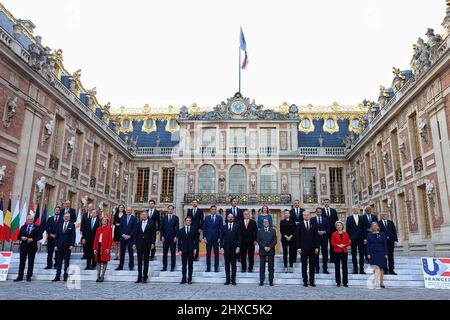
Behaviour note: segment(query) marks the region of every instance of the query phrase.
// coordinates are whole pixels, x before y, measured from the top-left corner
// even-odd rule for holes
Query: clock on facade
[[[230,109],[232,113],[239,115],[245,112],[247,107],[246,107],[245,103],[241,100],[236,100],[231,104]]]

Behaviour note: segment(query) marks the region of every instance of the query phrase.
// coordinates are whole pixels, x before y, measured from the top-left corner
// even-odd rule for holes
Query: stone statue
[[[73,151],[75,146],[75,138],[73,135],[68,141],[68,152],[70,155]]]
[[[426,194],[430,196],[434,195],[435,191],[435,187],[433,182],[429,181],[427,181],[426,184]]]
[[[125,185],[128,185],[128,181],[129,179],[128,174],[125,174],[124,177],[124,181]]]
[[[158,134],[156,138],[156,147],[160,147],[161,139],[159,133]]]
[[[116,179],[119,177],[120,173],[119,169],[117,167],[114,173]]]
[[[257,176],[253,175],[250,177],[250,181],[252,190],[255,190],[256,188],[256,177]]]
[[[385,107],[387,103],[389,100],[389,94],[386,90],[384,86],[380,86],[380,93],[378,99],[379,105],[380,103],[381,108]]]
[[[389,156],[388,152],[384,151],[382,153],[382,158],[384,163],[387,165],[389,160]]]
[[[105,159],[102,163],[102,171],[105,172],[107,168],[107,162]]]
[[[51,136],[53,134],[54,126],[54,121],[53,119],[46,123],[45,128],[44,137],[45,141],[49,141],[48,140]]]
[[[298,107],[294,104],[290,106],[289,107],[289,118],[292,119],[296,119],[297,117],[298,111]]]
[[[36,182],[37,192],[38,194],[42,194],[43,191],[45,187],[46,183],[46,179],[44,176],[42,177]]]
[[[2,165],[0,168],[0,185],[2,185],[5,179],[6,173],[6,165]]]
[[[88,204],[88,197],[86,194],[85,196],[81,198],[81,200],[83,207],[86,207]]]
[[[182,106],[180,109],[180,119],[187,119],[189,115],[188,108],[186,106]]]
[[[392,82],[392,86],[396,92],[397,91],[400,90],[404,85],[405,84],[406,76],[401,72],[399,68],[393,67],[392,72],[394,74],[394,78]]]
[[[429,44],[426,44],[422,38],[419,38],[417,44],[419,48],[419,52],[420,52],[418,61],[417,66],[418,75],[419,75],[425,72],[431,67],[430,54],[430,49],[428,45]]]
[[[439,48],[442,43],[442,38],[439,34],[435,34],[433,29],[429,28],[427,31],[426,35],[428,38],[427,44],[429,48],[429,59],[432,64],[434,62],[440,57]]]
[[[11,119],[16,115],[17,109],[17,102],[18,98],[16,96],[8,101],[6,108],[7,109],[4,118],[3,123],[5,127],[9,127],[11,122]]]

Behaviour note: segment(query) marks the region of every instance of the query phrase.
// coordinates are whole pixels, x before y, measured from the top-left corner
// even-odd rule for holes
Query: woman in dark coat
[[[125,208],[124,204],[120,204],[116,210],[116,214],[115,212],[113,219],[114,231],[113,241],[114,243],[115,259],[113,260],[118,260],[120,255],[120,238],[121,240],[120,231],[120,222],[123,216],[126,215]]]
[[[281,240],[283,252],[284,272],[287,273],[293,273],[293,264],[295,260],[297,252],[295,236],[296,234],[296,225],[295,221],[291,218],[290,211],[285,209],[284,214],[284,219],[280,221],[280,226]],[[288,265],[288,255],[289,257],[289,268]]]
[[[382,232],[380,232],[380,228],[377,222],[372,222],[371,226],[370,231],[367,235],[367,253],[370,264],[375,270],[375,282],[378,288],[385,288],[384,283],[384,269],[387,268],[387,256],[388,258],[387,240],[385,234]]]

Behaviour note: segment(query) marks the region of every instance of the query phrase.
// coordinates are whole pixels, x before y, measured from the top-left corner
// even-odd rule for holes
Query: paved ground
[[[324,287],[309,288],[288,286],[261,287],[249,284],[233,286],[196,284],[190,285],[168,284],[141,284],[114,282],[116,283],[97,283],[89,281],[80,283],[80,289],[69,289],[67,284],[63,282],[55,283],[44,281],[39,281],[15,283],[11,281],[0,282],[0,300],[21,299],[25,297],[36,297],[37,291],[41,298],[50,299],[54,298],[75,300],[92,299],[149,299],[168,300],[181,299],[194,300],[205,299],[258,300],[270,299],[283,300],[314,300],[318,299],[332,300],[337,298],[347,300],[360,300],[364,299],[389,300],[397,299],[406,300],[410,299],[429,300],[445,299],[450,301],[450,295],[448,291],[442,290],[386,288],[385,289],[348,288]]]

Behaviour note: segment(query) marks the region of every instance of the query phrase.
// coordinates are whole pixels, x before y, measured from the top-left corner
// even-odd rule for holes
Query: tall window
[[[75,163],[74,165],[80,168],[81,168],[82,165],[81,164],[83,152],[84,138],[84,133],[79,131],[77,131],[76,136],[75,159]]]
[[[422,233],[425,239],[427,239],[431,238],[431,228],[429,211],[427,202],[427,198],[425,186],[421,186],[423,187],[418,187],[419,202],[420,208],[419,215],[422,229]]]
[[[397,131],[396,129],[391,132],[391,143],[394,165],[395,175],[396,181],[401,181],[402,179],[401,165],[400,160],[400,156]]]
[[[246,153],[246,129],[244,128],[231,128],[230,133],[230,153]]]
[[[369,195],[372,195],[373,191],[372,182],[373,184],[372,177],[372,172],[371,163],[370,154],[368,151],[365,156],[365,160],[366,176],[367,176],[366,181],[366,186],[368,187],[368,191]]]
[[[173,196],[174,188],[174,168],[163,168],[162,183],[162,187],[161,194],[171,196]]]
[[[420,147],[420,141],[418,129],[417,118],[417,114],[415,113],[409,117],[409,126],[412,145],[413,157],[414,159],[418,158],[421,154]]]
[[[215,151],[216,143],[216,129],[214,128],[203,128],[201,132],[202,132],[201,141],[201,145],[202,153],[210,153]]]
[[[199,193],[215,193],[215,177],[216,175],[214,167],[211,165],[204,165],[200,167],[199,174]]]
[[[276,132],[276,128],[260,128],[260,143],[259,141],[260,149],[260,153],[266,154],[270,154],[275,153],[277,149]]]
[[[246,176],[247,176],[245,167],[242,165],[234,165],[230,168],[229,177],[229,192],[233,194],[247,193],[246,192]]]
[[[93,151],[93,155],[91,171],[91,176],[96,178],[99,171],[99,160],[100,146],[96,143],[94,143]]]
[[[261,171],[260,176],[261,174],[260,183],[260,193],[265,194],[276,194],[277,192],[277,171],[275,167],[271,165],[264,165],[261,169]]]
[[[344,203],[345,201],[343,186],[343,182],[342,173],[343,169],[341,168],[330,168],[330,192],[331,202],[336,203]]]
[[[147,202],[148,197],[149,185],[149,175],[150,171],[149,168],[139,168],[137,172],[137,184],[135,198],[135,202],[141,203],[146,202]]]
[[[317,203],[317,198],[316,177],[316,169],[314,168],[303,168],[302,170],[303,182],[303,202],[306,203]]]
[[[112,169],[113,159],[113,155],[108,153],[107,159],[106,180],[105,193],[109,193],[109,189],[111,185],[112,179]]]

